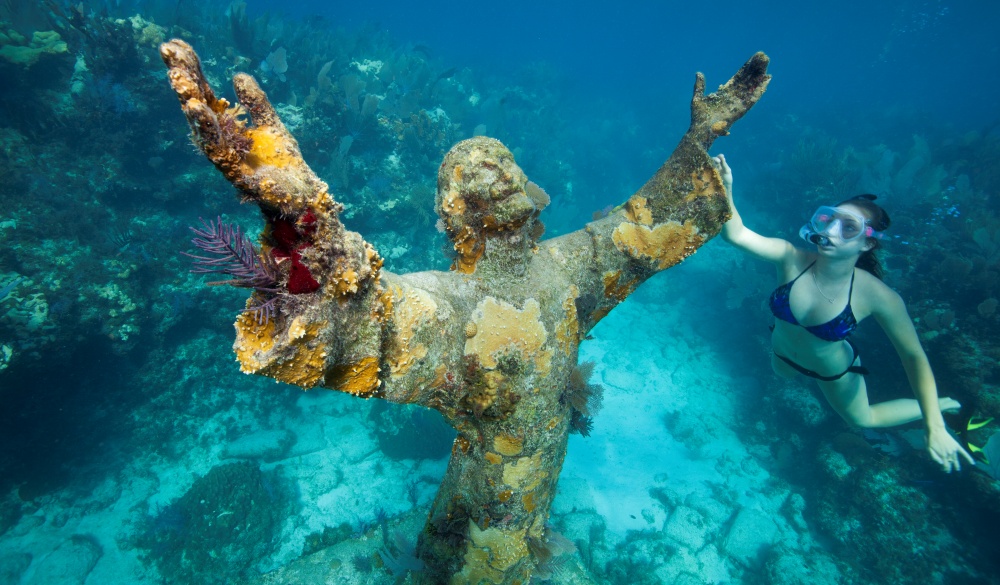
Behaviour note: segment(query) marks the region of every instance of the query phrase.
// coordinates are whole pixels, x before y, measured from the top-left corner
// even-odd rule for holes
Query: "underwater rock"
[[[25,511],[22,502],[16,493],[9,493],[3,497],[0,497],[0,535],[17,525],[20,521]]]
[[[718,441],[720,432],[717,428],[714,420],[708,420],[697,413],[683,409],[671,412],[664,416],[664,422],[674,439],[682,443],[690,451],[693,458],[700,459],[716,459],[723,455],[725,449]]]
[[[845,582],[839,569],[826,552],[820,549],[812,549],[807,552],[789,549],[783,546],[778,546],[769,554],[764,566],[765,582],[771,585],[836,585]]]
[[[808,525],[803,515],[806,507],[806,502],[802,495],[795,493],[791,493],[782,506],[781,510],[790,525],[803,534],[808,533]]]
[[[680,574],[679,574],[673,582],[672,585],[704,585],[704,580],[695,573],[685,572]]]
[[[844,480],[854,471],[854,467],[849,463],[847,458],[840,452],[832,448],[827,444],[822,444],[817,454],[817,461],[820,467],[820,471],[829,476],[829,479],[835,481]]]
[[[44,524],[47,518],[41,513],[36,513],[29,516],[22,516],[16,525],[12,526],[11,533],[17,536],[23,536],[29,534],[36,528]]]
[[[773,544],[778,531],[777,526],[771,518],[759,510],[744,507],[740,509],[722,543],[722,550],[730,559],[747,568],[755,568],[759,566],[767,547]]]
[[[103,554],[103,549],[94,536],[88,535],[75,535],[61,544],[52,553],[40,559],[32,568],[28,578],[24,581],[24,585],[82,585]]]
[[[663,529],[664,534],[686,548],[697,551],[703,547],[708,537],[709,526],[701,514],[694,510],[685,506],[678,506],[672,512]]]
[[[557,530],[576,545],[578,550],[578,555],[585,567],[591,570],[607,563],[609,559],[608,543],[606,537],[607,530],[605,519],[592,509],[584,510],[575,510],[560,516],[556,522]]]
[[[722,526],[730,517],[732,513],[732,505],[729,501],[723,502],[701,491],[695,491],[688,495],[684,501],[684,505],[696,511],[705,519],[708,526]]]
[[[33,558],[31,554],[11,552],[0,555],[0,583],[5,583],[16,584],[21,582],[21,577],[31,563]]]
[[[714,544],[710,543],[697,552],[682,548],[669,558],[668,562],[664,566],[656,568],[654,575],[657,579],[643,582],[652,584],[668,583],[672,584],[709,583],[727,583],[732,581],[730,571],[724,558],[719,552]],[[690,580],[696,576],[696,581]]]
[[[758,52],[717,92],[706,96],[704,76],[696,75],[689,129],[669,159],[622,207],[570,234],[544,241],[538,217],[545,199],[534,194],[510,150],[494,138],[476,137],[454,145],[439,168],[435,205],[453,249],[452,271],[395,274],[383,269],[383,258],[364,238],[341,224],[342,205],[303,159],[298,144],[255,79],[243,73],[233,77],[239,107],[216,97],[191,46],[174,39],[159,50],[197,145],[247,202],[258,204],[267,224],[259,248],[279,267],[275,292],[255,291],[247,307],[274,302],[273,318],[259,319],[245,312],[237,318],[235,350],[243,372],[266,376],[307,389],[323,386],[353,395],[433,408],[457,431],[449,465],[417,548],[427,582],[520,583],[529,580],[537,564],[527,542],[542,539],[567,445],[571,409],[561,398],[578,360],[579,345],[589,330],[649,277],[684,260],[718,233],[730,214],[722,181],[706,150],[760,99],[769,81],[767,56]]]
[[[958,546],[952,536],[935,528],[948,523],[943,517],[951,513],[934,504],[935,491],[920,483],[913,481],[907,469],[897,464],[895,459],[878,454],[869,448],[873,455],[846,476],[824,478],[810,494],[810,505],[815,512],[810,517],[826,536],[838,543],[838,557],[853,559],[853,565],[865,578],[878,583],[919,584],[928,583],[928,576],[940,570],[942,558],[949,558],[949,570],[957,581],[974,581],[969,569],[970,551]],[[954,501],[972,493],[961,477],[956,477],[946,497]],[[986,500],[979,499],[978,506],[964,503],[968,510],[975,510],[983,522],[996,517]],[[994,490],[989,500],[996,500]]]
[[[828,408],[812,392],[803,392],[801,386],[785,383],[774,384],[774,395],[772,401],[782,420],[790,423],[794,422],[808,428],[816,428],[828,420],[831,416]]]
[[[226,458],[260,460],[266,462],[272,462],[284,458],[289,449],[296,441],[296,435],[289,430],[280,429],[278,430],[260,430],[241,437],[231,442],[224,448],[222,456]]]

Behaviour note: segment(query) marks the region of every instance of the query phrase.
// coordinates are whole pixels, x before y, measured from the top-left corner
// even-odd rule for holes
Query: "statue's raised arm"
[[[593,325],[653,273],[678,263],[719,232],[729,213],[720,179],[706,149],[757,101],[767,85],[767,56],[758,53],[726,85],[707,97],[700,74],[692,103],[692,125],[669,160],[636,194],[611,215],[571,234],[540,243],[538,216],[548,197],[525,177],[508,149],[498,141],[480,136],[454,145],[439,169],[436,208],[454,250],[452,271],[396,275],[382,269],[381,257],[359,234],[346,230],[338,218],[341,207],[303,160],[296,143],[255,81],[245,74],[234,77],[238,106],[216,98],[190,45],[174,39],[160,48],[196,143],[246,200],[259,205],[267,224],[260,238],[260,264],[245,256],[254,246],[237,242],[237,284],[255,289],[236,322],[235,349],[243,372],[265,375],[307,389],[320,386],[357,395],[418,404],[438,410],[458,432],[446,474],[420,537],[417,554],[424,565],[418,583],[528,583],[539,564],[556,553],[547,522],[570,431],[589,432],[593,411],[587,400],[592,388],[577,367],[579,344]],[[202,232],[202,250],[232,250],[233,235],[220,225]],[[212,259],[201,257],[205,271],[221,271]]]
[[[236,352],[244,372],[264,375],[305,388],[321,385],[363,396],[373,395],[379,388],[378,374],[381,350],[380,256],[359,234],[345,230],[338,216],[343,207],[329,194],[327,184],[320,180],[303,160],[298,145],[255,80],[245,73],[234,76],[233,83],[239,103],[232,105],[216,96],[203,75],[198,57],[187,42],[173,40],[160,46],[161,55],[168,68],[169,79],[192,129],[193,141],[239,191],[244,200],[258,205],[268,225],[261,237],[262,254],[273,259],[280,272],[278,289],[272,293],[273,298],[250,298],[248,307],[271,304],[263,320],[258,312],[243,312],[237,320]]]
[[[764,53],[757,53],[725,84],[714,93],[705,96],[705,81],[702,73],[697,73],[691,105],[691,125],[670,157],[652,177],[622,205],[603,218],[591,223],[583,230],[544,242],[542,248],[558,259],[581,289],[581,330],[588,330],[651,275],[683,261],[708,240],[718,234],[730,213],[721,179],[707,151],[715,139],[728,134],[730,129],[762,96],[771,78],[766,72],[769,59]],[[590,256],[592,261],[571,260]]]

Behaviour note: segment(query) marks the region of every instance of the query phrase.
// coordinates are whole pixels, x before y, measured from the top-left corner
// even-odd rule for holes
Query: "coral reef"
[[[862,439],[854,434],[845,433],[836,437],[832,447],[822,450],[822,466],[827,480],[819,492],[816,519],[825,532],[840,546],[848,548],[855,557],[855,570],[863,574],[870,574],[876,581],[902,583],[926,583],[929,575],[936,571],[947,571],[939,562],[942,557],[957,555],[952,536],[935,528],[945,523],[940,511],[931,505],[928,495],[917,486],[900,479],[901,469],[891,465]]]
[[[146,550],[148,558],[156,564],[165,579],[182,582],[226,583],[245,577],[252,566],[275,546],[279,523],[291,505],[284,500],[273,476],[268,476],[250,463],[230,463],[215,467],[206,475],[195,482],[187,493],[150,517],[135,545]]]
[[[27,69],[35,65],[43,58],[55,58],[68,52],[68,47],[56,31],[35,31],[30,40],[24,37],[14,30],[8,29],[0,33],[0,58],[11,64]]]
[[[703,76],[696,77],[690,128],[668,161],[624,206],[581,230],[542,242],[537,217],[544,199],[530,184],[509,150],[497,140],[477,136],[452,147],[438,170],[437,208],[454,251],[453,271],[395,274],[383,269],[381,256],[358,233],[347,231],[339,219],[344,207],[303,160],[299,146],[254,78],[240,73],[233,78],[239,105],[216,97],[191,46],[177,39],[161,46],[161,53],[197,145],[248,202],[258,204],[266,223],[260,246],[276,262],[281,291],[274,316],[264,323],[244,315],[237,319],[235,349],[243,371],[272,377],[307,389],[320,386],[356,395],[435,408],[457,431],[450,462],[430,518],[449,517],[457,504],[468,513],[466,538],[447,536],[430,521],[416,548],[428,581],[514,583],[527,581],[538,563],[527,543],[542,538],[566,446],[571,407],[561,399],[575,367],[580,340],[604,316],[650,276],[683,260],[718,232],[729,215],[721,183],[706,150],[758,101],[769,80],[766,55],[756,54],[718,92],[705,96]],[[361,93],[352,81],[349,96]]]

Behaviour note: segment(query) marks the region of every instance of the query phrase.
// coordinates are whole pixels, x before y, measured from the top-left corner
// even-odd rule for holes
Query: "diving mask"
[[[875,230],[867,222],[866,218],[862,215],[850,210],[828,206],[821,206],[816,210],[808,223],[804,225],[800,231],[800,236],[805,240],[815,244],[828,244],[831,237],[836,236],[843,242],[850,242],[865,237],[880,239],[885,235]]]

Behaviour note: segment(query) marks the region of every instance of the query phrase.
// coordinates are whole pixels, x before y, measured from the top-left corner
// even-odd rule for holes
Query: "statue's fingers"
[[[277,113],[264,92],[254,78],[247,74],[241,73],[234,76],[233,81],[234,88],[239,101],[250,114],[255,126],[283,126]]]
[[[771,78],[767,73],[767,68],[769,64],[769,57],[762,52],[758,52],[747,61],[733,77],[733,84],[737,90],[741,99],[754,104],[763,94]]]
[[[182,110],[189,123],[197,141],[202,148],[211,147],[221,142],[221,134],[217,118],[213,111],[202,101],[192,97],[182,104]]]
[[[188,100],[195,99],[203,102],[216,111],[216,98],[201,69],[200,61],[191,46],[183,40],[173,39],[160,45],[160,56],[168,68],[168,77],[183,106]]]
[[[182,110],[191,127],[193,140],[210,160],[222,171],[225,177],[239,187],[238,183],[243,172],[242,165],[253,143],[228,112],[216,113],[204,102],[193,98],[182,104]]]
[[[701,72],[696,73],[696,79],[693,94],[695,99],[697,99],[704,96],[705,88],[705,77]]]

